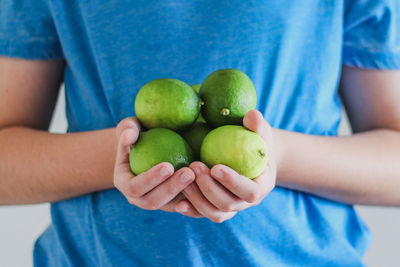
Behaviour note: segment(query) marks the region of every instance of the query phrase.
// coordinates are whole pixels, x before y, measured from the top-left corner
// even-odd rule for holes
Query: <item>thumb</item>
[[[283,157],[281,155],[282,153],[280,149],[279,151],[275,148],[279,148],[282,146],[277,145],[275,135],[273,129],[267,121],[265,121],[262,115],[259,111],[255,110],[250,110],[246,115],[243,121],[244,126],[248,129],[255,132],[261,136],[264,140],[267,146],[269,155],[269,163],[267,164],[273,163],[272,165],[276,166],[277,161],[276,156],[279,159]]]
[[[116,133],[118,140],[116,160],[116,164],[121,164],[129,162],[129,155],[131,146],[136,142],[139,136],[140,129],[140,125],[135,118],[126,118],[119,123],[116,129]]]
[[[267,131],[269,130],[270,126],[264,119],[262,115],[259,111],[255,110],[250,110],[245,116],[243,120],[243,125],[248,129],[257,133],[262,137],[265,139],[267,138]]]
[[[116,128],[116,135],[119,140],[124,130],[127,129],[131,128],[139,132],[141,131],[141,126],[137,118],[133,117],[129,117],[120,121]]]

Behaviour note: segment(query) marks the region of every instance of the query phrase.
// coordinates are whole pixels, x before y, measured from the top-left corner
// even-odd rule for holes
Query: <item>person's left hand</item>
[[[270,192],[275,186],[277,169],[276,158],[274,155],[275,150],[274,133],[272,128],[263,118],[260,112],[253,110],[247,113],[243,121],[245,127],[259,134],[265,141],[267,145],[269,154],[269,159],[266,167],[263,173],[258,177],[252,180],[239,174],[232,169],[224,165],[216,165],[210,170],[206,165],[201,162],[193,162],[189,167],[193,170],[196,175],[195,182],[185,188],[183,193],[187,199],[179,202],[176,206],[176,211],[184,215],[188,215],[192,213],[193,208],[205,217],[209,218],[213,222],[220,223],[232,218],[237,212],[259,204]]]

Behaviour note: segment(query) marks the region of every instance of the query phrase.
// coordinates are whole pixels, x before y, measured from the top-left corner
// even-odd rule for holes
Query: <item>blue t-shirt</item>
[[[210,72],[223,68],[237,68],[248,74],[257,88],[258,108],[274,127],[315,135],[336,136],[341,116],[341,101],[337,91],[342,64],[363,68],[400,69],[399,0],[368,1],[364,0],[337,1],[293,0],[240,0],[224,1],[206,0],[196,1],[174,0],[156,1],[152,0],[104,1],[70,0],[0,1],[0,55],[30,59],[66,58],[65,76],[68,128],[69,132],[95,130],[114,126],[125,117],[134,116],[134,98],[142,85],[154,79],[164,77],[180,79],[190,84],[200,84]],[[352,207],[302,192],[277,187],[259,205],[240,212],[233,218],[221,224],[216,224],[204,218],[194,219],[175,213],[143,210],[129,204],[118,190],[108,190],[51,204],[52,223],[35,244],[34,261],[36,266],[326,266],[363,266],[362,256],[370,241],[370,234]]]

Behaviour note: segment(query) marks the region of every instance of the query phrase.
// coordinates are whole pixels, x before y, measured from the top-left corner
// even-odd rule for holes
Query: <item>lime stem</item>
[[[220,114],[223,116],[228,116],[230,114],[230,110],[226,108],[222,108],[224,109],[221,109]]]
[[[259,149],[259,154],[260,154],[262,158],[266,156],[265,152],[261,149]]]

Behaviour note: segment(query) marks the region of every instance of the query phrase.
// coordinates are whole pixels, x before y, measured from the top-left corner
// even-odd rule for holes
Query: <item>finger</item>
[[[132,173],[131,177],[128,175],[122,175],[117,177],[119,185],[117,188],[128,198],[140,198],[170,177],[174,172],[174,168],[171,164],[167,162],[162,163],[158,164],[147,171],[138,175],[134,178]]]
[[[266,132],[265,130],[269,127],[271,127],[269,125],[264,119],[262,115],[259,111],[255,110],[250,110],[252,111],[247,112],[243,120],[243,125],[248,129],[257,133],[266,140]]]
[[[229,167],[224,165],[218,164],[211,169],[211,176],[219,182],[225,187],[238,197],[243,200],[250,203],[255,203],[259,201],[263,195],[264,192],[270,188],[269,181],[268,177],[261,175],[261,178],[252,180],[239,174]],[[265,168],[269,168],[268,166]]]
[[[154,210],[159,208],[163,206],[174,198],[186,187],[195,180],[195,176],[192,170],[186,167],[179,170],[173,174],[170,178],[161,184],[156,187],[148,193],[138,200],[138,204],[142,206],[146,209]]]
[[[205,217],[201,214],[200,214],[188,200],[181,200],[175,207],[176,212],[181,213],[181,214],[189,217],[198,218]]]
[[[192,183],[192,184],[188,186],[184,189],[183,193],[193,206],[199,213],[213,221],[213,222],[220,223],[234,216],[237,212],[224,212],[219,210],[214,206],[204,197],[196,183]]]
[[[136,142],[139,137],[139,130],[135,127],[133,128],[127,128],[123,130],[119,138],[117,147],[116,162],[116,167],[121,164],[127,165],[125,164],[129,163],[129,156],[132,144]]]
[[[190,168],[195,172],[196,176],[196,182],[200,190],[205,197],[216,207],[220,210],[227,212],[234,211],[238,211],[249,207],[249,203],[242,200],[233,194],[218,182],[210,176],[210,172],[207,166],[200,162],[195,162],[190,165]]]
[[[139,122],[136,117],[129,117],[120,121],[116,128],[116,134],[117,138],[119,138],[121,134],[125,129],[130,128],[136,128],[140,133],[141,129],[141,126]]]
[[[131,145],[137,141],[141,128],[140,124],[135,117],[130,117],[123,120],[117,125],[116,129],[116,133],[118,140],[117,152],[116,161],[117,164],[126,164],[129,160],[129,154]]]
[[[114,169],[114,186],[118,188],[118,189],[122,191],[134,176],[130,169],[129,160],[130,146],[124,146],[121,139],[130,139],[133,141],[138,138],[139,132],[135,131],[132,129],[126,129],[122,134],[118,143],[117,148],[116,159]]]
[[[179,193],[176,197],[169,202],[167,203],[159,209],[168,212],[176,212],[176,205],[184,199],[185,199],[185,196],[181,193]]]

